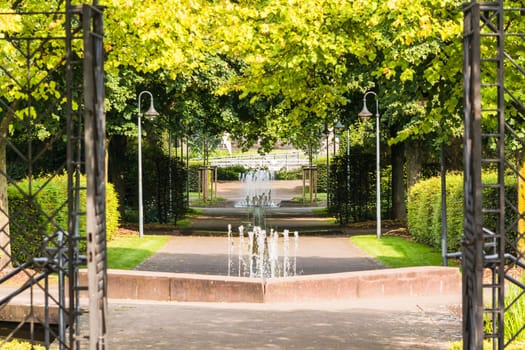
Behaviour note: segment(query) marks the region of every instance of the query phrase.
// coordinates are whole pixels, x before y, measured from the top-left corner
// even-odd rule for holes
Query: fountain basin
[[[461,295],[461,276],[458,268],[426,266],[406,268],[348,272],[328,274],[306,275],[282,278],[253,278],[218,276],[161,272],[117,270],[108,270],[108,298],[123,299],[189,302],[266,303],[344,300],[383,297],[434,296],[441,295]],[[87,273],[84,269],[81,273],[81,284],[86,282]]]

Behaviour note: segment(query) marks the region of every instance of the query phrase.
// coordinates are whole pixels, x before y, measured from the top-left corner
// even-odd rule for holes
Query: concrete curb
[[[406,268],[348,272],[332,274],[301,276],[285,279],[275,279],[267,280],[265,292],[265,302],[290,302],[317,301],[390,297],[401,297],[447,295],[461,295],[461,277],[458,268],[432,267],[416,267],[414,268]]]
[[[321,301],[385,297],[400,297],[446,295],[461,295],[461,276],[458,268],[428,266],[430,267],[418,267],[351,272],[269,279],[217,276],[160,272],[112,270],[108,270],[108,298],[189,302],[266,303]],[[85,283],[87,275],[86,270],[81,270],[81,283]]]
[[[50,324],[58,324],[59,320],[58,309],[55,305],[50,306],[40,305],[31,304],[30,302],[18,303],[16,301],[13,303],[4,305],[0,310],[0,320],[10,322],[22,322],[26,323],[30,321],[34,321],[38,323],[42,320],[48,319]]]

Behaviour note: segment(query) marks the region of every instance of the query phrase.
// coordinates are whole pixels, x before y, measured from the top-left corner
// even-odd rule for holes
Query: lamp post
[[[334,144],[336,140],[340,141],[340,137],[337,136],[341,135],[341,134],[345,127],[342,123],[341,123],[339,119],[334,126]],[[345,221],[348,222],[348,209],[347,211],[348,205],[348,194],[347,194],[344,199],[345,203]],[[348,187],[348,178],[347,181],[345,185],[345,191]],[[334,148],[334,157],[336,152],[335,149],[335,145]],[[340,215],[341,221],[342,223],[343,221]],[[348,146],[347,147],[347,153],[348,151]],[[347,174],[348,176],[348,172],[347,170]],[[339,146],[340,148],[340,143]],[[344,197],[339,197],[342,198]],[[347,143],[348,144],[348,140]]]
[[[172,149],[172,137],[171,122],[171,118],[169,115],[168,118],[169,131],[168,136],[168,188],[169,192],[168,197],[168,212],[166,216],[168,223],[171,219],[173,213],[173,209],[172,186],[172,153],[171,155]],[[175,151],[175,157],[177,157],[177,153]]]
[[[350,194],[350,126],[348,126],[347,131],[346,155],[346,163],[347,161],[346,168],[346,192],[347,196],[346,201],[346,218],[347,224],[350,220],[350,199],[351,201]]]
[[[376,164],[376,218],[377,222],[376,226],[377,230],[377,238],[381,238],[381,203],[380,184],[381,180],[380,171],[380,136],[379,115],[378,100],[377,95],[374,91],[369,91],[364,94],[363,101],[363,109],[359,112],[358,116],[365,119],[370,117],[373,115],[368,109],[366,103],[366,99],[369,94],[374,95],[376,104]]]
[[[139,237],[142,238],[144,233],[143,226],[143,199],[142,176],[142,152],[141,135],[142,131],[141,126],[141,98],[143,94],[148,94],[150,97],[150,106],[148,110],[144,113],[144,116],[149,117],[154,117],[160,114],[155,110],[153,100],[152,94],[148,91],[141,91],[138,96],[138,121],[137,125],[138,129],[138,184],[139,206]]]
[[[325,129],[323,130],[323,134],[325,134],[326,138],[326,198],[327,208],[330,209],[330,200],[329,181],[329,175],[330,177],[329,169],[330,165],[329,160],[329,136],[330,132],[328,128],[328,124],[326,122],[325,125]]]
[[[334,126],[334,155],[339,148],[340,146],[336,148],[335,144],[339,142],[339,136],[344,129],[345,128],[343,124],[342,124],[339,119]],[[335,141],[336,140],[338,141]]]

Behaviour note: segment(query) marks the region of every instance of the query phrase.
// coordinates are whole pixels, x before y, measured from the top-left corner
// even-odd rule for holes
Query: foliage
[[[156,134],[153,130],[148,135],[150,142],[144,145],[142,152],[142,183],[144,218],[144,222],[174,223],[185,215],[188,205],[186,198],[186,185],[188,176],[184,160],[179,157],[170,156],[161,150]],[[138,158],[137,149],[133,147],[126,147],[124,151],[120,150],[116,164],[109,165],[112,170],[110,179],[119,183],[121,187],[119,191],[124,204],[125,221],[138,221]],[[115,144],[121,138],[115,137]]]
[[[353,243],[388,267],[395,268],[417,266],[441,266],[441,253],[434,248],[418,243],[411,241],[405,237],[401,237],[384,235],[379,239],[374,235],[363,235],[359,236],[354,236],[350,238]]]
[[[31,344],[31,343],[23,341],[15,340],[14,340],[7,342],[0,342],[0,350],[44,350],[45,348],[44,346]]]
[[[203,207],[224,207],[224,203],[226,202],[226,198],[218,197],[208,198],[205,202],[202,197],[198,197],[196,198],[191,199],[191,206],[196,208]],[[177,224],[177,226],[181,227],[181,223],[180,220]]]
[[[441,177],[433,177],[416,183],[410,190],[407,205],[408,211],[407,220],[409,231],[416,241],[438,248],[441,247]],[[447,174],[446,181],[447,231],[447,251],[460,251],[462,235],[464,230],[463,185],[463,174]],[[506,195],[512,203],[517,201],[516,184],[516,178],[506,176],[505,181],[505,187]],[[483,193],[485,203],[497,203],[497,193],[494,188],[485,187]],[[487,183],[496,183],[496,172],[487,172],[482,175],[482,182]],[[484,226],[490,228],[495,226],[496,218],[488,213],[483,218]],[[506,227],[512,227],[515,219],[511,217],[510,211],[507,211],[506,219]],[[510,241],[516,236],[516,232],[510,231],[507,236]]]
[[[408,212],[407,217],[408,227],[413,237],[419,242],[438,247],[441,240],[441,233],[437,234],[430,228],[438,226],[433,224],[436,215],[440,215],[440,180],[438,176],[434,178],[416,183],[410,190],[408,200]],[[457,237],[458,229],[461,236],[463,230],[462,224],[459,227],[447,226],[448,233],[456,232],[456,234],[450,234]],[[451,249],[456,249],[456,245],[450,245]],[[448,244],[453,244],[451,239]]]
[[[461,78],[461,1],[427,1],[415,3],[407,0],[376,2],[327,0],[323,1],[282,1],[260,2],[257,7],[248,2],[228,3],[218,2],[213,11],[221,7],[223,17],[214,21],[216,37],[221,39],[217,44],[219,52],[242,57],[246,64],[241,74],[234,76],[220,88],[221,93],[242,90],[240,98],[248,98],[251,102],[270,101],[272,108],[266,116],[265,134],[300,135],[303,130],[322,130],[323,125],[334,125],[340,111],[349,112],[361,100],[363,87],[378,86],[380,99],[387,109],[389,125],[397,125],[396,130],[407,130],[398,140],[402,140],[412,135],[419,137],[436,129],[435,119],[454,114],[456,119],[446,119],[450,127],[458,127],[458,101],[462,95],[457,83]],[[428,97],[449,94],[455,92],[444,99]],[[300,137],[307,141],[306,134]]]
[[[143,166],[143,194],[144,216],[144,222],[174,223],[185,215],[188,205],[185,200],[186,194],[186,171],[184,162],[180,158],[170,159],[164,154],[155,150],[154,148],[149,148],[144,151]],[[133,186],[130,190],[132,193],[136,193],[137,186]]]
[[[336,217],[338,222],[342,224],[369,220],[376,218],[376,170],[375,166],[376,160],[375,148],[368,143],[375,144],[375,137],[367,137],[367,131],[371,126],[365,122],[360,122],[350,126],[348,130],[339,136],[339,151],[332,161],[331,172],[331,179],[332,196],[329,211]],[[382,217],[391,218],[392,206],[391,200],[392,186],[391,182],[392,167],[388,156],[389,150],[382,146],[380,156],[381,211]]]
[[[53,237],[52,241],[56,240],[55,234],[59,231],[68,232],[68,208],[67,204],[68,198],[67,175],[62,175],[49,178],[24,179],[8,187],[10,227],[13,261],[16,265],[30,260],[34,257],[45,256],[44,249],[44,237]],[[118,197],[111,184],[106,185],[106,236],[109,240],[119,227]],[[85,190],[80,192],[80,212],[85,212],[86,198]],[[80,220],[79,235],[86,237],[85,217],[81,215]],[[81,240],[79,246],[81,252],[86,250],[86,240]],[[81,187],[86,185],[85,178],[81,176]]]
[[[289,170],[281,169],[282,170],[278,170],[275,174],[275,179],[278,180],[298,180],[302,179],[303,174],[302,173],[302,169]]]
[[[269,150],[277,140],[289,140],[302,149],[318,148],[321,136],[318,131],[342,118],[347,126],[355,121],[364,88],[377,88],[388,129],[394,130],[393,140],[397,143],[412,137],[420,138],[429,133],[457,134],[461,89],[461,2],[457,0],[412,2],[408,0],[380,2],[325,0],[255,2],[207,1],[143,1],[140,7],[130,0],[107,0],[99,2],[106,7],[106,39],[109,113],[128,105],[122,116],[117,115],[109,121],[110,133],[135,130],[132,121],[136,103],[136,93],[132,86],[152,88],[157,101],[162,102],[164,115],[172,116],[170,127],[192,135],[208,138],[229,130],[244,148],[260,138],[262,149]]]
[[[525,343],[521,342],[516,342],[512,343],[505,347],[506,350],[521,350],[525,347]],[[464,349],[462,341],[458,341],[451,344],[450,345],[447,349],[448,350],[462,350]],[[493,344],[490,340],[485,340],[483,343],[483,350],[492,350],[494,349]]]
[[[5,116],[13,117],[4,127],[8,124],[11,132],[24,125],[20,121],[29,116],[36,119],[38,107],[41,103],[54,104],[57,111],[62,109],[64,101],[60,101],[63,84],[58,73],[64,66],[63,56],[65,49],[63,40],[27,40],[23,49],[18,45],[17,40],[3,40],[6,36],[28,38],[38,38],[65,37],[64,28],[60,23],[64,19],[63,15],[50,16],[46,11],[60,11],[63,5],[63,1],[51,0],[47,2],[21,1],[0,4],[0,9],[2,13],[0,20],[2,35],[0,39],[0,59],[3,68],[0,77],[0,90],[3,101],[0,111]],[[36,133],[40,138],[44,138],[52,134],[52,128],[57,124],[52,118],[45,120],[35,120]],[[22,101],[27,101],[31,98],[32,104],[19,109],[10,109]],[[34,13],[30,16],[23,16],[18,13],[26,11]],[[27,57],[30,52],[32,57]],[[30,96],[26,92],[31,91]],[[32,62],[29,66],[28,61]]]
[[[123,0],[103,0],[98,3],[105,7],[106,25],[108,29],[105,49],[108,55],[107,62],[107,70],[112,73],[122,68],[131,67],[145,73],[151,73],[163,69],[168,77],[174,78],[180,73],[194,70],[202,67],[205,58],[204,54],[206,45],[209,38],[208,33],[202,31],[207,27],[205,21],[209,11],[204,1],[181,1],[169,0],[161,2],[150,0],[143,1]]]
[[[525,322],[525,300],[522,288],[516,286],[515,284],[511,284],[505,293],[505,298],[504,331],[504,339],[507,343],[514,335],[518,335],[511,343],[505,346],[505,349],[512,350],[520,350],[525,348],[525,334],[522,329]],[[486,328],[485,333],[492,333],[492,324],[488,316],[484,321]],[[459,350],[463,349],[463,345],[461,341],[452,344],[448,349],[451,350]],[[488,340],[484,340],[483,349],[489,350],[493,349],[492,341]]]
[[[232,165],[234,166],[224,167],[219,167],[217,170],[217,177],[219,181],[226,181],[239,180],[240,175],[246,172],[247,172],[248,169],[241,165]]]
[[[462,94],[457,80],[461,78],[460,2],[431,0],[414,3],[408,0],[380,2],[325,0],[232,2],[228,0],[210,1],[145,1],[105,0],[99,2],[105,10],[105,40],[107,91],[108,135],[125,135],[133,138],[136,130],[137,92],[151,89],[161,116],[152,123],[158,129],[166,129],[180,136],[185,135],[198,148],[205,143],[203,158],[222,131],[229,131],[242,147],[248,147],[258,139],[265,152],[279,140],[290,141],[304,150],[318,150],[322,135],[319,131],[341,119],[348,125],[354,124],[364,89],[373,88],[378,92],[382,113],[389,116],[381,120],[395,142],[422,137],[430,133],[457,128],[457,111]],[[163,218],[158,208],[160,202],[154,202],[150,216]],[[326,190],[327,185],[320,176],[320,190]]]
[[[169,236],[160,236],[146,235],[141,238],[136,235],[118,235],[107,243],[107,250],[108,268],[113,269],[122,269],[127,270],[132,269],[155,253],[167,243],[170,238]]]
[[[192,162],[189,164],[187,176],[188,176],[188,181],[189,191],[192,192],[197,192],[199,188],[199,169],[202,165],[195,163],[197,162]]]
[[[327,187],[327,169],[326,158],[320,157],[316,161],[315,160],[313,165],[317,168],[317,192],[319,193],[323,192],[326,193]]]
[[[513,343],[520,343],[523,347],[525,344],[525,334],[523,331],[523,326],[525,323],[525,299],[523,296],[523,289],[513,284],[509,288],[505,295],[505,305],[506,309],[504,317],[505,326],[504,327],[504,336],[507,342],[513,335],[518,335]],[[487,324],[491,324],[488,321]]]
[[[108,135],[136,136],[137,92],[146,89],[153,91],[157,108],[163,115],[152,123],[152,129],[166,129],[199,145],[204,141],[212,144],[223,131],[230,131],[243,148],[260,139],[263,150],[271,148],[277,140],[289,140],[305,151],[318,150],[322,135],[320,131],[335,124],[338,119],[355,128],[364,90],[373,88],[377,93],[381,117],[382,139],[393,143],[427,139],[447,142],[461,132],[462,83],[461,0],[428,0],[416,2],[409,0],[371,1],[336,0],[216,1],[166,1],[104,0],[98,2],[105,7],[105,37]],[[38,16],[34,23],[22,21],[14,15],[11,23],[1,22],[8,32],[51,33],[62,30],[53,23],[43,23]],[[158,196],[147,200],[148,216],[153,220],[164,220],[163,204]],[[511,37],[506,48],[520,63],[523,59],[521,40]],[[36,92],[43,99],[56,93],[58,79],[52,79]],[[11,49],[3,46],[1,55],[16,68],[23,66]],[[3,83],[2,88],[8,104],[17,99],[17,89]],[[518,72],[514,70],[506,76],[506,86],[522,86]],[[328,186],[323,163],[319,165],[319,191],[326,191]],[[15,2],[32,10],[41,10],[44,6],[40,1]],[[121,194],[126,204],[136,202],[129,190]],[[512,31],[523,30],[522,20],[510,22]],[[190,189],[197,190],[196,176],[189,175]],[[43,45],[45,53],[61,50]],[[360,137],[374,130],[370,128],[359,133]],[[425,147],[433,147],[430,141],[420,143]],[[62,2],[50,1],[45,6],[55,5]],[[48,64],[60,61],[52,56]],[[17,73],[23,83],[28,78]],[[160,186],[153,193],[162,193]]]
[[[352,148],[349,157],[345,156],[337,156],[333,158],[331,168],[330,182],[331,190],[330,205],[329,209],[330,213],[336,217],[338,222],[342,224],[353,222],[364,221],[375,217],[376,195],[376,191],[375,180],[376,176],[375,169],[375,155],[365,152],[363,148],[357,146]],[[389,188],[385,180],[384,176],[382,176],[381,183],[381,189],[383,193],[389,193]],[[382,212],[389,212],[389,206],[382,206]],[[387,170],[387,167],[382,167],[383,172]]]

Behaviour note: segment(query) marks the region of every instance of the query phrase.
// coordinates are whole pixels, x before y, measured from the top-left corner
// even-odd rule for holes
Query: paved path
[[[116,350],[150,349],[163,350],[179,349],[184,350],[200,349],[213,350],[249,349],[316,350],[350,350],[447,349],[450,342],[461,339],[461,323],[459,316],[460,295],[450,296],[368,299],[304,303],[262,304],[135,302],[119,300],[109,300],[108,336],[109,349]],[[175,236],[158,253],[137,267],[138,270],[179,272],[206,274],[226,274],[228,267],[228,240],[224,237]],[[385,268],[376,261],[354,246],[346,236],[335,236],[325,237],[300,236],[297,257],[298,273],[312,274]],[[281,208],[270,213],[279,229],[320,230],[334,227],[325,219],[316,218],[309,209]],[[219,208],[205,210],[204,214],[192,223],[192,232],[205,230],[226,232],[228,222],[236,232],[238,224],[245,222],[248,214],[238,209]],[[234,238],[230,258],[235,260],[239,255],[233,255],[238,247],[238,240]],[[232,186],[229,194],[242,198]],[[287,193],[276,189],[275,193]],[[297,183],[293,191],[297,192]]]
[[[263,190],[270,190],[272,200],[276,202],[280,202],[284,200],[290,200],[295,197],[302,197],[302,180],[277,180],[269,183],[267,187]],[[234,203],[238,201],[243,200],[250,191],[243,187],[245,186],[238,181],[222,181],[217,183],[217,197],[223,198]]]
[[[278,349],[287,350],[394,350],[407,349],[414,350],[447,349],[450,342],[460,339],[461,321],[449,310],[449,305],[458,302],[457,298],[441,298],[366,300],[330,303],[288,304],[263,304],[169,303],[148,302],[136,303],[121,301],[110,301],[109,335],[109,349],[116,350],[148,349],[163,350],[179,349],[184,350]]]
[[[176,236],[171,239],[159,252],[136,267],[136,270],[205,274],[220,275],[228,275],[228,262],[230,262],[230,275],[235,276],[239,274],[239,238],[231,240],[231,253],[228,257],[228,241],[226,237],[198,237]],[[297,274],[304,275],[370,270],[384,268],[381,264],[359,249],[346,237],[299,237],[297,250],[292,237],[289,249],[289,258],[291,263],[295,264]],[[242,268],[243,264],[241,264],[241,277],[250,273]],[[280,247],[281,258],[283,254],[283,243],[281,238]],[[241,260],[246,259],[243,253]]]
[[[241,224],[246,227],[254,222],[253,210],[248,208],[235,208],[235,204],[244,199],[247,194],[239,181],[229,181],[217,183],[217,196],[226,200],[225,207],[213,208],[199,208],[203,213],[191,218],[191,225],[180,229],[183,234],[194,234],[225,233],[230,223],[235,231]],[[334,224],[334,218],[320,217],[313,213],[318,207],[291,207],[287,206],[267,208],[263,211],[267,228],[273,228],[279,230],[288,229],[292,231],[297,230],[303,234],[322,233],[340,230],[338,226]],[[302,195],[302,180],[280,180],[271,182],[270,188],[272,192],[272,201],[280,204]]]

